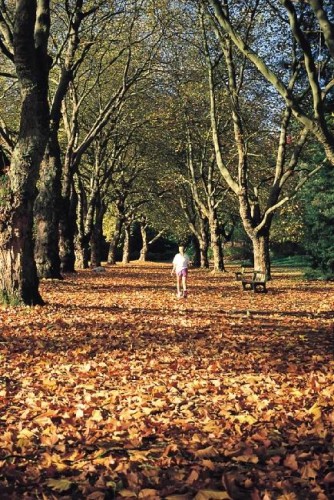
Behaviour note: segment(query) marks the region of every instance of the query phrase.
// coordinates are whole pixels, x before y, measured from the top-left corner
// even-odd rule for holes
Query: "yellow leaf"
[[[47,446],[51,447],[58,443],[59,439],[59,436],[55,433],[54,433],[51,435],[45,433],[45,435],[43,432],[40,439],[42,447],[43,446]]]
[[[243,414],[241,415],[239,415],[235,416],[235,418],[238,422],[242,424],[242,423],[246,423],[251,425],[255,423],[256,423],[257,420],[251,415]]]
[[[196,495],[193,500],[232,500],[231,498],[226,491],[222,492],[223,491],[205,490],[200,490]]]
[[[138,498],[141,499],[159,499],[160,497],[159,493],[154,489],[150,489],[146,488],[146,489],[141,490],[138,495]]]
[[[254,455],[241,455],[233,458],[238,462],[251,463],[257,464],[259,460],[258,456]]]
[[[141,451],[137,450],[129,450],[130,457],[130,461],[139,461],[139,462],[147,460],[147,456],[150,452],[150,450],[146,450]]]
[[[91,420],[98,422],[102,421],[103,419],[102,415],[100,411],[101,410],[94,410],[90,419]]]
[[[64,478],[62,479],[51,479],[53,478],[46,480],[46,484],[52,489],[56,491],[61,492],[66,491],[70,489],[73,483],[70,481]]]
[[[210,421],[203,426],[203,430],[208,433],[213,433],[217,435],[221,434],[222,429],[221,426],[219,426],[212,421],[210,423]]]
[[[57,382],[55,380],[51,379],[43,379],[42,381],[43,385],[47,387],[48,388],[52,389],[56,389],[57,387]]]
[[[35,434],[28,429],[23,429],[19,432],[18,437],[18,439],[22,439],[26,438],[27,439],[31,439],[34,435]]]
[[[35,418],[34,417],[34,422],[44,427],[48,425],[48,426],[52,425],[52,420],[47,416],[40,416]]]
[[[118,494],[119,495],[124,498],[130,498],[137,497],[136,493],[132,491],[125,489],[123,489],[119,491]]]
[[[33,442],[34,434],[35,433],[33,433],[27,429],[22,429],[18,435],[17,446],[21,448],[25,448],[31,446]]]
[[[201,458],[208,457],[213,457],[218,455],[220,453],[212,446],[207,447],[207,448],[195,451],[194,455]]]
[[[52,457],[52,465],[54,465],[58,471],[62,472],[68,468],[68,465],[63,462],[61,457],[60,456],[56,454],[52,454],[51,459]]]
[[[322,414],[321,409],[318,404],[317,401],[308,411],[307,409],[308,413],[309,413],[313,415],[313,420],[315,421],[320,419]]]

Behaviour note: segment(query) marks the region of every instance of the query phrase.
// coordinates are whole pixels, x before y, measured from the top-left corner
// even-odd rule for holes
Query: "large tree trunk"
[[[209,269],[209,263],[208,252],[209,246],[208,229],[207,218],[202,218],[199,214],[198,219],[199,226],[188,216],[188,222],[189,228],[193,236],[193,240],[195,252],[199,254],[195,256],[195,264],[193,260],[193,266]]]
[[[261,228],[259,227],[263,219],[261,215],[259,204],[257,203],[250,209],[244,197],[240,202],[240,215],[245,230],[251,240],[253,249],[254,270],[257,270],[267,274],[267,279],[271,279],[270,255],[269,250],[270,232],[273,214],[270,214],[267,218],[266,223]]]
[[[201,259],[200,244],[198,238],[195,234],[192,234],[192,245],[194,252],[194,254],[192,260],[192,266],[196,268],[199,268],[201,264]]]
[[[101,266],[102,254],[101,244],[102,242],[102,224],[97,223],[94,227],[91,236],[91,253],[90,266],[91,268],[95,268]]]
[[[142,247],[140,251],[140,255],[139,260],[144,262],[148,259],[147,258],[149,247],[151,245],[155,242],[161,237],[164,232],[164,230],[162,230],[155,236],[149,241],[148,240],[147,233],[148,223],[145,221],[140,221],[140,228],[142,240]]]
[[[77,194],[72,183],[72,191],[70,197],[62,197],[62,208],[60,216],[60,222],[59,226],[60,232],[60,241],[59,245],[60,249],[61,269],[63,273],[71,273],[75,272],[75,264],[76,260],[75,253],[75,240],[77,233],[77,225],[76,221],[77,213]]]
[[[89,258],[89,254],[86,255],[85,250],[89,246],[85,244],[85,221],[87,210],[87,206],[85,192],[79,176],[78,181],[78,190],[77,197],[78,201],[77,208],[77,234],[75,242],[75,262],[77,267],[81,269],[88,268]]]
[[[92,229],[91,236],[91,253],[90,266],[94,268],[101,266],[102,254],[103,227],[103,220],[106,209],[105,204],[98,199],[96,206],[96,211],[95,222]]]
[[[43,278],[62,279],[60,270],[59,243],[59,209],[61,197],[61,167],[60,150],[56,133],[56,137],[50,137],[48,146],[42,164],[39,185],[39,191],[34,208],[36,241],[35,244],[35,257],[39,277]]]
[[[201,268],[209,269],[208,247],[209,248],[208,234],[207,227],[207,220],[200,219],[200,233],[199,237],[200,259],[200,264]]]
[[[94,216],[96,220],[98,216],[99,204],[99,194],[96,190],[91,193],[90,199],[88,204],[88,208],[84,225],[84,233],[82,237],[82,240],[83,266],[85,269],[89,267],[89,261],[92,259],[91,254],[91,246],[94,228]]]
[[[220,242],[220,238],[218,221],[214,213],[211,213],[209,219],[210,233],[210,237],[211,247],[213,255],[213,271],[216,272],[224,271],[224,264],[223,259]]]
[[[12,157],[8,177],[7,190],[0,211],[0,281],[1,285],[0,292],[4,300],[22,302],[28,305],[44,304],[39,292],[39,282],[34,257],[33,232],[33,207],[37,192],[36,186],[40,165],[47,142],[49,129],[48,86],[48,76],[50,61],[47,52],[47,43],[49,32],[49,0],[17,0],[16,5],[14,29],[14,60],[21,91],[22,100],[19,135]]]
[[[126,223],[124,228],[125,232],[124,242],[123,247],[123,252],[122,263],[124,264],[128,264],[130,261],[130,236],[131,224],[127,223]]]
[[[108,256],[108,264],[113,265],[117,264],[116,263],[116,254],[117,248],[120,238],[123,224],[123,220],[122,217],[118,216],[116,220],[115,230],[114,231],[110,242]]]
[[[141,247],[139,260],[144,262],[147,260],[148,248],[149,248],[147,234],[147,223],[145,222],[140,222],[140,229],[142,240],[142,247]]]
[[[204,269],[208,269],[209,267],[208,248],[208,242],[201,239],[199,242],[200,248],[200,267]]]
[[[257,233],[251,238],[253,247],[254,261],[254,270],[258,270],[267,274],[267,279],[271,279],[271,270],[269,248],[269,233],[266,232],[265,234],[259,234]]]

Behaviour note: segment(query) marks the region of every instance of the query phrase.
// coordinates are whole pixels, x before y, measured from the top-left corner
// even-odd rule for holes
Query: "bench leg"
[[[244,291],[248,291],[253,290],[253,283],[249,282],[242,282],[243,290]]]
[[[258,293],[262,292],[263,293],[267,293],[266,283],[254,283],[253,288],[254,293]]]

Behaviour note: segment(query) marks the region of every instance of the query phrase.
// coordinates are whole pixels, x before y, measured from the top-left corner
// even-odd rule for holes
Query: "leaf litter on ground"
[[[189,298],[177,300],[168,264],[136,263],[106,267],[106,273],[96,275],[88,270],[65,276],[64,281],[42,281],[41,292],[47,303],[45,307],[0,309],[0,498],[65,498],[100,499],[107,498],[272,500],[316,499],[323,500],[334,498],[334,434],[333,283],[304,282],[298,274],[276,268],[267,295],[242,292],[231,267],[228,273],[214,274],[204,270],[190,270]]]

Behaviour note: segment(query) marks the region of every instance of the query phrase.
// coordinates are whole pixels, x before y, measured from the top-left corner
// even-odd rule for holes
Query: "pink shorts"
[[[189,270],[185,268],[185,269],[180,270],[182,271],[177,272],[177,275],[180,277],[187,277],[188,271]]]

